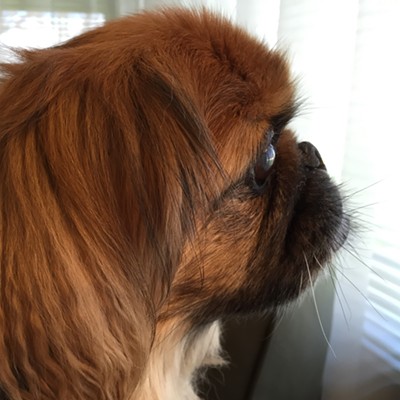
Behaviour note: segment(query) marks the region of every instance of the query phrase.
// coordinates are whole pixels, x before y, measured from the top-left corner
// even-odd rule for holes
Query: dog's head
[[[0,315],[0,359],[6,360],[0,374],[0,384],[13,399],[61,398],[126,399],[140,377],[159,326],[170,321],[185,322],[185,326],[201,325],[227,315],[264,310],[282,304],[296,297],[344,241],[345,234],[341,195],[327,173],[318,151],[309,143],[298,143],[293,133],[285,127],[297,112],[294,84],[285,57],[220,18],[205,12],[169,11],[158,13],[145,13],[107,24],[52,49],[23,52],[19,64],[5,65],[0,97],[1,278]]]

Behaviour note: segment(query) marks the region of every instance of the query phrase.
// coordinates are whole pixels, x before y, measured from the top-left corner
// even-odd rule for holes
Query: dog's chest
[[[173,327],[164,333],[154,346],[150,358],[142,383],[133,397],[136,400],[198,400],[199,398],[196,392],[197,375],[200,369],[207,366],[216,366],[224,363],[220,355],[220,326],[217,321],[207,327],[195,332],[181,336],[179,327]]]

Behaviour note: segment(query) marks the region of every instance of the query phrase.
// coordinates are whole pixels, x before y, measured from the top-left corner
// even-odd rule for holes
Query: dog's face
[[[347,229],[343,215],[341,198],[338,190],[329,178],[317,150],[309,143],[298,144],[290,131],[283,131],[278,138],[266,139],[265,150],[245,167],[234,182],[217,198],[215,206],[202,224],[194,239],[186,244],[184,255],[173,283],[168,303],[164,308],[165,317],[184,314],[197,322],[208,322],[220,317],[236,314],[244,314],[271,309],[295,299],[310,283],[344,241]]]
[[[310,143],[299,143],[287,126],[297,111],[294,85],[285,58],[226,21],[206,13],[170,12],[144,14],[113,22],[52,49],[22,53],[22,62],[5,66],[0,95],[1,250],[0,357],[7,365],[0,377],[0,386],[17,398],[34,399],[38,398],[125,399],[134,390],[146,367],[155,337],[163,326],[184,322],[190,329],[228,315],[261,311],[290,301],[302,291],[345,239],[346,226],[340,193],[328,175],[320,155]]]
[[[241,31],[212,18],[205,17],[200,25],[196,19],[177,22],[167,41],[172,44],[170,63],[164,64],[175,78],[172,86],[179,94],[172,104],[182,96],[195,110],[192,118],[200,118],[204,125],[207,147],[199,150],[202,160],[198,165],[186,167],[197,188],[201,188],[206,197],[192,199],[193,194],[190,190],[182,194],[194,207],[189,224],[192,228],[186,236],[181,257],[167,299],[160,312],[160,319],[188,318],[196,323],[208,322],[220,317],[262,311],[284,304],[298,296],[310,283],[345,240],[349,223],[343,214],[341,195],[329,176],[318,150],[310,143],[298,143],[294,134],[287,127],[301,105],[296,102],[295,89],[288,65],[282,54],[269,50]],[[182,187],[190,187],[193,183],[185,183]],[[198,30],[186,29],[195,25]]]

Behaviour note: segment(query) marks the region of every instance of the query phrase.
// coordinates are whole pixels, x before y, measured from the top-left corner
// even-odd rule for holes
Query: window
[[[0,42],[9,46],[22,47],[32,47],[36,48],[47,47],[68,39],[90,28],[103,24],[106,18],[110,18],[115,16],[115,8],[113,2],[103,1],[35,1],[31,2],[27,1],[18,1],[4,0],[0,2]]]
[[[308,99],[308,111],[295,122],[295,130],[318,145],[326,161],[329,170],[339,180],[344,182],[346,192],[355,194],[349,198],[347,207],[362,229],[359,234],[351,239],[339,260],[335,263],[337,280],[330,343],[335,353],[327,352],[322,395],[323,400],[398,399],[400,395],[400,274],[400,213],[398,209],[400,186],[400,169],[396,162],[400,139],[398,124],[398,95],[400,91],[400,53],[398,49],[400,3],[395,1],[350,0],[325,3],[315,0],[304,0],[297,2],[281,0],[278,40],[289,50],[295,70],[300,76],[302,92]]]

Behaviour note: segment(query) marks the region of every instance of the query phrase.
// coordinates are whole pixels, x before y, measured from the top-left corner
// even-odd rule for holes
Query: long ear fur
[[[185,236],[192,230],[197,206],[207,203],[212,196],[211,175],[219,166],[202,117],[187,95],[160,66],[140,55],[116,53],[106,55],[102,66],[99,60],[104,49],[95,47],[96,33],[89,33],[88,40],[47,50],[22,53],[20,62],[3,66],[3,80],[0,90],[0,350],[0,387],[12,400],[53,399],[128,399],[137,384],[150,351],[158,309],[167,295],[181,252]]]

